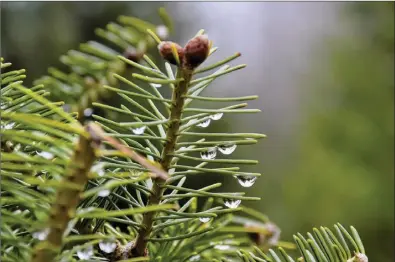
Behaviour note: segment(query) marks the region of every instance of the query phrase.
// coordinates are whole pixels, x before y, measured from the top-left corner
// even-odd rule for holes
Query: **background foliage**
[[[229,121],[225,124],[237,131],[239,125],[257,126],[270,138],[252,151],[262,163],[264,175],[248,193],[261,196],[264,200],[256,207],[268,214],[283,230],[284,237],[289,239],[292,233],[308,231],[314,226],[340,221],[345,224],[353,224],[357,227],[365,242],[365,246],[372,261],[392,261],[394,240],[393,142],[394,38],[393,32],[394,10],[393,3],[324,4],[280,3],[252,3],[243,5],[246,9],[240,9],[239,23],[251,23],[252,28],[265,29],[267,23],[273,30],[261,30],[262,34],[245,30],[245,35],[238,35],[236,40],[252,45],[243,49],[243,63],[250,64],[251,76],[246,73],[221,82],[217,92],[226,92],[232,95],[240,94],[235,86],[242,86],[261,96],[260,104],[251,104],[256,107],[264,106],[264,113],[259,115],[260,119],[252,117],[235,122]],[[125,13],[155,22],[157,18],[155,9],[163,3],[1,3],[1,55],[13,63],[15,68],[26,68],[28,72],[27,84],[46,73],[48,65],[60,66],[58,59],[59,55],[83,42],[94,38],[94,28],[113,20],[120,14]],[[167,8],[176,19],[175,27],[180,30],[176,38],[196,31],[212,20],[210,12],[186,16],[182,10],[192,10],[186,3],[168,3]],[[225,28],[224,35],[213,35],[214,39],[234,51],[233,44],[225,35],[233,30],[241,31],[225,25],[236,17],[225,17],[222,25],[216,24],[211,27]],[[281,18],[264,21],[253,15],[249,17],[241,12],[249,8],[277,13]],[[305,23],[292,23],[298,12],[289,19],[283,18],[293,10],[306,12]],[[238,9],[237,4],[218,3],[218,10]],[[307,41],[294,41],[288,46],[282,42],[284,35]],[[311,48],[305,57],[295,55],[299,50]],[[280,56],[269,56],[270,51],[276,54],[283,53],[290,54],[285,60]],[[296,72],[288,65],[294,63],[305,70]],[[283,77],[288,80],[285,84],[293,88],[284,89],[284,82],[275,80]],[[320,34],[309,25],[316,24],[324,33]],[[198,176],[192,183],[195,188],[200,188]],[[233,190],[237,183],[228,182],[228,187]],[[254,45],[255,40],[263,42],[267,45]],[[320,16],[320,12],[332,14],[327,16]],[[207,20],[197,24],[196,19]],[[307,37],[300,33],[307,30]],[[282,21],[286,26],[278,27]],[[315,18],[312,13],[319,11]],[[326,20],[327,24],[316,20]],[[212,130],[219,128],[213,124]],[[261,57],[262,46],[265,52]],[[221,17],[221,11],[216,16]],[[253,77],[257,82],[251,82]]]

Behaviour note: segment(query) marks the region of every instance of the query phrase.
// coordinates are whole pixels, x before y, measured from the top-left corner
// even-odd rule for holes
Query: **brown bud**
[[[207,58],[209,53],[210,45],[207,35],[199,35],[189,40],[184,49],[185,53],[185,57],[184,66],[189,69],[194,69],[204,62],[206,58]]]
[[[170,41],[163,41],[158,45],[158,49],[162,57],[170,63],[176,65],[177,65],[176,59],[173,54],[172,49],[172,45],[174,45],[177,51],[180,63],[182,63],[184,55],[184,51],[182,47],[175,43]]]

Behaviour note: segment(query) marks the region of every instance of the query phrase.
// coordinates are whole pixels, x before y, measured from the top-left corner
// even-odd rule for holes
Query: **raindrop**
[[[188,121],[186,125],[188,126],[193,125],[199,120],[196,119],[192,119]]]
[[[36,150],[37,155],[38,155],[46,159],[52,159],[54,156],[52,153],[43,151],[44,152],[37,152]]]
[[[242,200],[231,199],[226,200],[224,202],[225,206],[227,206],[229,208],[236,208],[240,205],[241,201]]]
[[[226,145],[222,145],[218,146],[218,148],[221,153],[225,155],[229,155],[233,153],[235,150],[237,146],[236,144],[224,144]]]
[[[220,250],[226,250],[230,248],[230,246],[229,245],[225,245],[219,244],[220,245],[215,245],[214,248]]]
[[[35,232],[32,234],[33,238],[37,239],[41,241],[45,240],[48,235],[50,231],[50,229],[48,228],[46,228],[40,231],[36,232]]]
[[[102,240],[99,244],[99,248],[104,252],[107,253],[111,253],[116,249],[117,245],[116,241],[113,239],[104,239],[106,240]]]
[[[256,176],[248,175],[238,175],[234,177],[238,180],[238,181],[241,186],[245,187],[249,187],[253,186],[257,178]]]
[[[93,109],[89,108],[86,108],[83,113],[84,113],[85,118],[86,117],[90,117],[93,113]]]
[[[215,120],[219,120],[223,117],[223,113],[218,113],[210,116],[211,119],[217,121]]]
[[[14,124],[16,123],[12,122],[5,125],[2,125],[1,128],[3,129],[7,129],[7,130],[11,129],[16,125]]]
[[[200,255],[196,255],[191,257],[190,257],[189,261],[192,261],[190,262],[195,261],[200,261],[201,257]]]
[[[98,192],[98,196],[103,197],[107,197],[111,192],[111,191],[107,189],[103,189],[105,190],[102,190]]]
[[[156,34],[158,35],[161,40],[167,39],[169,34],[169,32],[168,28],[164,25],[160,25],[156,27]]]
[[[204,128],[208,127],[211,122],[211,119],[209,118],[204,121],[196,125],[203,128]]]
[[[151,86],[155,88],[159,88],[163,86],[160,84],[155,83],[151,83]]]
[[[209,217],[200,217],[199,220],[203,223],[205,223],[209,222],[211,218]]]
[[[98,176],[103,176],[105,174],[104,167],[104,163],[102,162],[100,162],[92,166],[90,172],[93,173],[97,173]]]
[[[77,251],[77,255],[79,259],[86,260],[90,259],[92,257],[94,252],[93,251],[93,246],[91,245],[84,247],[81,249]]]
[[[132,131],[134,134],[139,135],[143,134],[146,128],[146,126],[140,126],[142,127],[133,128]]]
[[[89,207],[87,208],[83,208],[78,210],[77,213],[78,214],[83,214],[91,212],[95,210],[95,207]]]
[[[217,154],[217,148],[215,147],[211,147],[213,148],[210,148],[206,151],[201,151],[200,154],[202,159],[206,159],[210,160],[215,159],[215,158]]]

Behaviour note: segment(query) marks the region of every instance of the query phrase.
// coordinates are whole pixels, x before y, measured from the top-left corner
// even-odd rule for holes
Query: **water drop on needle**
[[[226,200],[224,202],[225,206],[227,206],[229,208],[236,208],[240,205],[241,201],[242,200],[231,199]]]
[[[196,255],[191,257],[190,256],[189,261],[193,262],[191,261],[200,261],[201,257],[200,255]]]
[[[93,253],[93,246],[91,245],[88,246],[83,248],[77,251],[77,255],[79,259],[86,260],[90,259],[93,255],[94,251]]]
[[[226,250],[230,248],[230,246],[229,245],[225,245],[219,244],[220,245],[215,245],[214,248],[220,250]]]
[[[156,27],[156,33],[159,37],[162,41],[163,40],[167,39],[169,35],[169,32],[168,28],[164,25],[160,25]]]
[[[163,86],[160,84],[155,83],[151,83],[151,86],[155,88],[159,88]]]
[[[48,228],[46,228],[40,231],[36,232],[35,232],[32,234],[33,238],[37,239],[41,241],[45,240],[48,235],[50,231],[50,229]]]
[[[142,127],[133,128],[132,131],[134,134],[139,135],[143,134],[146,128],[146,126],[140,126]]]
[[[212,147],[205,151],[201,151],[200,154],[202,159],[206,159],[210,160],[215,159],[215,158],[217,154],[217,149],[216,147]]]
[[[256,176],[246,175],[238,175],[234,177],[238,180],[238,181],[241,186],[245,187],[249,187],[253,186],[257,178]]]
[[[217,121],[215,120],[220,120],[222,118],[223,114],[224,113],[218,113],[210,116],[211,119]]]
[[[237,145],[235,144],[224,144],[226,145],[222,145],[218,146],[218,150],[223,154],[225,155],[229,155],[233,153],[237,147]]]
[[[108,254],[109,253],[111,253],[116,249],[117,245],[116,241],[113,239],[104,239],[106,240],[102,240],[99,244],[99,248],[104,252]]]
[[[54,156],[52,153],[43,151],[44,152],[37,152],[36,150],[37,155],[38,155],[46,159],[48,159],[48,160],[53,158]]]
[[[111,191],[107,189],[104,189],[98,192],[98,196],[103,197],[107,197],[111,192]]]
[[[210,217],[200,217],[199,219],[202,223],[206,223],[210,221]]]
[[[211,119],[209,118],[204,121],[196,125],[203,128],[209,127],[208,126],[210,125],[211,121]]]
[[[90,117],[93,113],[93,109],[91,108],[86,108],[83,113],[84,113],[85,118],[86,117]]]
[[[105,174],[104,167],[104,163],[100,162],[92,166],[90,172],[95,173],[97,173],[98,176],[103,176]]]

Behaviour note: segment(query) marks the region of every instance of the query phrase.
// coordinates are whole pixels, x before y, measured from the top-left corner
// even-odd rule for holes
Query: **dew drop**
[[[245,187],[249,187],[253,186],[257,178],[256,176],[246,175],[238,175],[234,177],[238,180],[238,181],[241,186]]]
[[[229,208],[236,208],[240,205],[241,201],[241,200],[232,199],[228,199],[224,201],[225,206],[227,206]]]
[[[193,262],[194,261],[200,261],[201,257],[200,255],[196,255],[191,257],[190,256],[189,261]]]
[[[86,117],[90,117],[93,113],[93,109],[91,108],[86,108],[83,113],[84,113],[85,118]]]
[[[169,35],[169,32],[168,28],[164,25],[160,25],[156,27],[156,33],[159,37],[162,41],[163,40],[167,39]]]
[[[210,116],[211,119],[217,121],[215,120],[219,120],[223,117],[223,113],[218,113]]]
[[[206,159],[210,160],[215,159],[215,158],[217,154],[217,148],[215,147],[211,147],[213,148],[210,148],[206,151],[201,151],[200,154],[202,159]]]
[[[146,128],[146,126],[140,126],[142,127],[133,128],[132,131],[134,134],[139,135],[143,134]]]
[[[109,253],[111,253],[116,249],[117,245],[116,241],[113,239],[106,239],[99,242],[99,248],[104,252],[108,254]]]
[[[218,148],[221,153],[225,155],[229,155],[233,153],[235,150],[237,146],[236,144],[224,144],[226,145],[222,145],[218,146]]]
[[[1,125],[1,129],[5,129],[9,130],[13,128],[15,126],[15,122],[13,122],[3,125]]]
[[[157,88],[159,88],[163,86],[160,84],[154,83],[150,83],[152,87]]]
[[[98,192],[98,196],[103,197],[107,197],[111,192],[111,191],[107,189],[103,189],[105,190],[102,190]]]
[[[95,208],[93,207],[89,207],[87,208],[83,208],[78,210],[77,213],[78,214],[83,214],[91,212],[95,210]]]
[[[204,121],[196,125],[203,128],[209,127],[208,126],[210,125],[211,121],[211,119],[209,118]]]
[[[219,244],[220,245],[215,245],[214,248],[220,250],[227,250],[231,247],[229,245],[225,245]]]
[[[46,159],[52,159],[54,156],[52,153],[43,151],[44,152],[37,152],[36,150],[37,155],[38,155]]]
[[[94,246],[91,245],[87,246],[77,251],[77,255],[79,259],[86,260],[90,259],[93,255],[94,251],[93,253],[93,247]]]
[[[50,229],[48,228],[46,228],[40,231],[36,232],[35,232],[32,234],[33,238],[37,239],[41,241],[45,240],[48,235],[50,231]]]
[[[104,163],[102,162],[100,162],[92,166],[90,171],[91,173],[95,173],[99,176],[103,176],[105,174],[104,167]]]
[[[202,223],[206,223],[210,221],[210,217],[200,217],[199,219]]]

